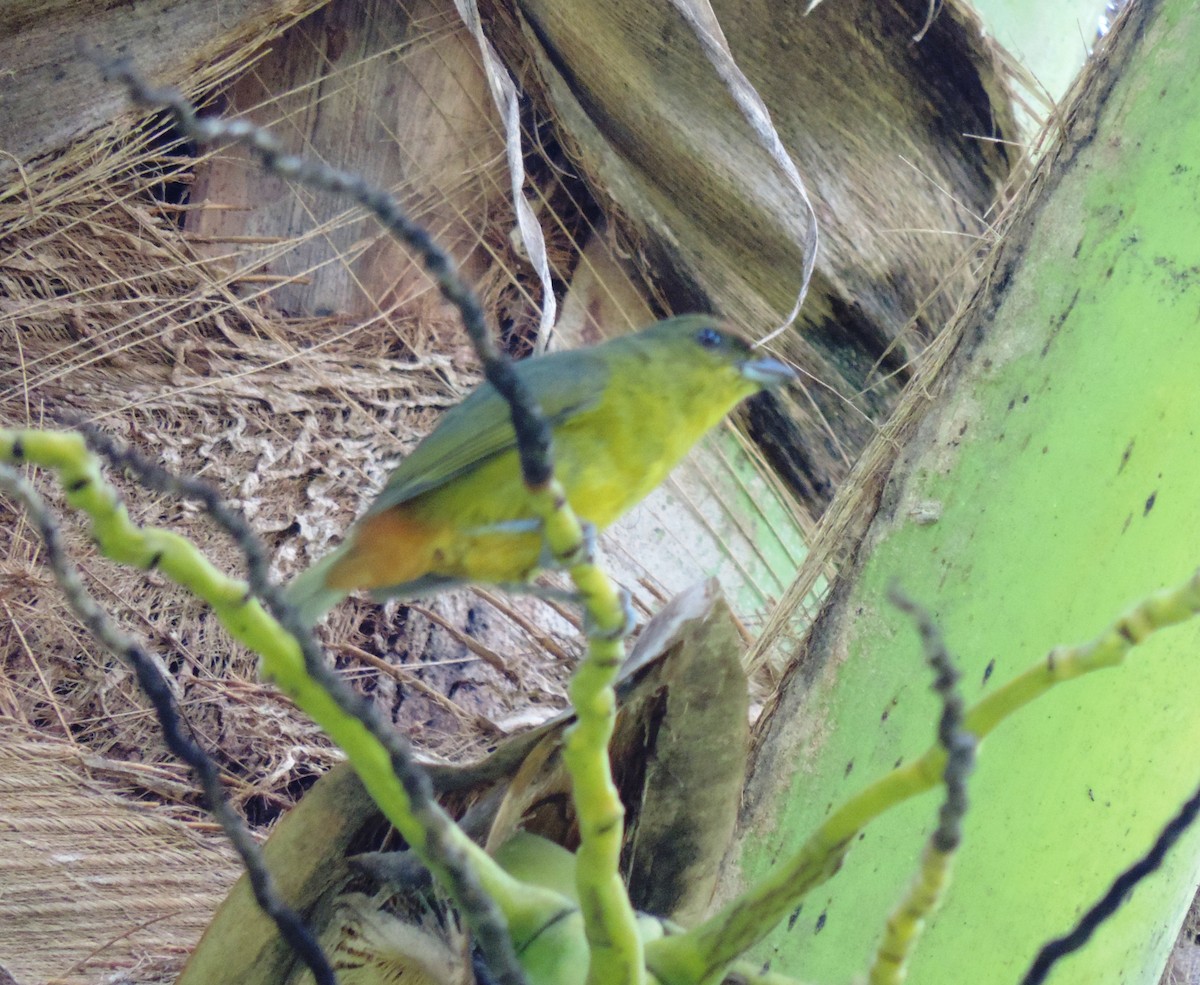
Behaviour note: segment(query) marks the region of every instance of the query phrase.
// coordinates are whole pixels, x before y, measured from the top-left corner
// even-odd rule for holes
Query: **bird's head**
[[[680,374],[715,374],[716,378],[730,379],[731,372],[747,384],[745,391],[749,393],[795,381],[798,373],[781,361],[755,348],[740,334],[719,318],[708,315],[687,315],[666,320],[637,334],[645,347],[657,359],[672,362]]]

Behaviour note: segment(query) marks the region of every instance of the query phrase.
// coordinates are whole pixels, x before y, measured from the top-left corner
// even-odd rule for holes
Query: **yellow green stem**
[[[924,928],[925,920],[939,904],[949,882],[954,853],[937,848],[932,842],[927,842],[919,872],[904,900],[888,920],[884,937],[877,951],[869,978],[869,985],[902,985],[907,975],[907,965]]]
[[[583,598],[593,626],[586,653],[570,684],[570,696],[577,720],[565,736],[563,759],[571,778],[574,803],[580,830],[580,845],[577,853],[576,880],[590,955],[588,985],[642,985],[646,981],[643,948],[635,913],[618,870],[624,830],[624,809],[612,778],[609,747],[616,721],[616,698],[613,686],[625,653],[620,636],[626,617],[621,595],[609,576],[589,558],[569,567],[570,575]],[[585,544],[584,532],[556,480],[536,497],[548,546],[555,557],[572,556]]]

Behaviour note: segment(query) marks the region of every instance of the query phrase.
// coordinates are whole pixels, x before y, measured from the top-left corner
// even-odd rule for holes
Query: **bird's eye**
[[[701,346],[708,349],[714,349],[720,347],[724,340],[723,335],[717,330],[711,327],[707,327],[696,333],[696,339]]]

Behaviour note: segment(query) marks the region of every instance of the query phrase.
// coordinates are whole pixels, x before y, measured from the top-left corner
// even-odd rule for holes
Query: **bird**
[[[747,396],[794,380],[797,373],[781,361],[754,350],[746,339],[714,315],[683,315],[595,345],[527,359],[513,365],[551,427],[555,474],[578,517],[596,531],[605,529],[657,487],[694,444]],[[341,545],[292,580],[283,596],[305,625],[312,626],[352,591],[368,590],[377,598],[411,600],[466,583],[523,586],[550,563],[521,472],[508,405],[491,385],[486,382],[443,415],[435,427],[395,469],[371,507],[351,527]]]

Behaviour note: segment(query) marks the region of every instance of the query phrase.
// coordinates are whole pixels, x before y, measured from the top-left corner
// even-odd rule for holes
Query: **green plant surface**
[[[1193,65],[1200,48],[1200,13],[1191,2],[1139,3],[1128,29],[1095,71],[1074,109],[1066,142],[1048,153],[1023,215],[1014,220],[932,406],[888,481],[879,515],[815,637],[807,691],[784,695],[762,744],[789,743],[758,760],[778,767],[786,755],[794,773],[753,776],[738,879],[756,879],[825,818],[834,804],[929,745],[936,706],[926,691],[919,654],[884,595],[892,579],[932,611],[963,668],[965,697],[974,703],[1059,644],[1088,638],[1133,601],[1189,575],[1200,561],[1199,458],[1200,242],[1194,227],[1200,196],[1200,88]],[[1151,841],[1200,778],[1200,699],[1192,682],[1200,632],[1193,623],[1154,638],[1121,668],[1056,690],[992,735],[983,746],[953,885],[912,964],[913,982],[1016,982],[1044,940],[1061,933]],[[935,800],[927,794],[873,824],[853,846],[840,873],[811,897],[755,954],[776,969],[817,981],[843,982],[864,969],[933,823]],[[1055,969],[1054,982],[1155,982],[1193,890],[1200,838],[1194,831],[1085,950]]]
[[[798,919],[801,901],[837,873],[846,854],[870,822],[945,780],[947,791],[939,812],[939,825],[926,846],[914,881],[887,921],[888,934],[877,950],[871,981],[903,982],[906,965],[929,914],[939,906],[949,879],[951,859],[961,841],[961,823],[968,805],[965,781],[972,769],[978,744],[1006,720],[1058,686],[1095,672],[1119,666],[1131,650],[1161,630],[1192,620],[1200,610],[1200,574],[1199,570],[1182,584],[1156,593],[1134,605],[1087,643],[1055,647],[1043,658],[990,693],[958,718],[962,706],[957,691],[958,672],[940,676],[935,689],[945,697],[948,687],[954,688],[952,703],[944,705],[938,727],[938,742],[919,756],[901,764],[833,809],[832,804],[823,823],[788,858],[777,860],[769,872],[736,899],[693,928],[646,945],[647,964],[663,985],[715,984],[736,959],[752,949],[790,910]],[[922,634],[928,654],[935,636],[939,666],[955,667],[927,613],[920,617],[934,635]],[[910,599],[888,592],[908,614],[915,611]]]
[[[1105,9],[1105,0],[1065,0],[1055,3],[1046,3],[1041,0],[978,0],[973,4],[989,31],[1038,82],[1042,95],[1060,101],[1082,66],[1095,42],[1100,18]]]

